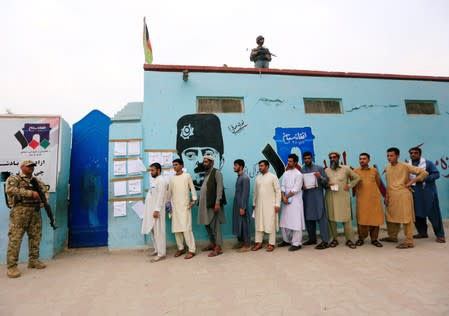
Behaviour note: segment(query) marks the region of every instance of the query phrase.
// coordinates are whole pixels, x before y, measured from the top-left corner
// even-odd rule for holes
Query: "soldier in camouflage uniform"
[[[11,208],[8,234],[9,240],[7,252],[7,277],[14,278],[20,277],[21,273],[18,269],[17,264],[21,245],[24,233],[27,233],[29,241],[29,259],[28,268],[44,269],[47,266],[39,260],[39,249],[41,237],[42,223],[41,214],[39,210],[41,206],[41,201],[37,192],[32,190],[30,181],[36,164],[30,160],[25,160],[20,165],[21,174],[10,176],[6,181],[6,191],[9,204]],[[39,179],[38,182],[43,192],[47,191],[45,186]]]

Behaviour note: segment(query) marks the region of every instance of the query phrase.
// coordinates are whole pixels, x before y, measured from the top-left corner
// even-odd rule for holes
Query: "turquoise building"
[[[228,203],[225,207],[227,221],[223,230],[225,238],[231,238],[232,202],[236,177],[233,171],[233,161],[239,157],[245,160],[252,188],[258,161],[267,157],[274,162],[280,160],[285,163],[289,152],[300,154],[306,150],[314,152],[316,164],[324,165],[330,150],[341,151],[344,164],[357,167],[359,152],[369,152],[372,161],[381,171],[386,164],[386,148],[393,146],[401,149],[401,160],[407,159],[409,147],[421,146],[424,158],[434,161],[442,176],[437,182],[443,218],[449,217],[449,148],[447,138],[449,123],[449,77],[438,77],[268,69],[161,65],[144,65],[144,102],[129,104],[113,118],[110,128],[109,171],[108,243],[110,249],[141,247],[148,242],[140,233],[139,202],[143,201],[150,182],[148,173],[135,165],[140,160],[146,168],[153,161],[163,161],[164,175],[170,176],[170,160],[182,155],[187,170],[200,185],[202,175],[195,170],[197,161],[202,161],[202,155],[209,152],[216,155],[216,166],[222,169]],[[197,207],[193,211],[195,239],[202,240],[207,238],[204,227],[196,224]],[[169,220],[167,218],[167,238],[173,242]],[[283,166],[278,164],[277,171],[281,173]]]

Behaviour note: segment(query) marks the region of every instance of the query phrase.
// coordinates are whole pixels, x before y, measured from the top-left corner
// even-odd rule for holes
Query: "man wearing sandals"
[[[428,174],[425,170],[408,164],[399,162],[399,158],[400,152],[398,148],[392,147],[387,150],[387,158],[390,165],[385,168],[385,172],[387,184],[387,191],[385,199],[385,204],[387,207],[386,217],[387,223],[388,237],[382,238],[381,241],[392,242],[397,242],[401,223],[404,227],[404,233],[406,237],[405,241],[398,245],[397,248],[402,249],[413,248],[413,230],[412,226],[415,219],[412,192],[412,185],[418,181],[423,181]],[[415,178],[409,180],[409,174],[416,174]]]
[[[283,176],[281,184],[281,195],[283,203],[280,223],[283,239],[278,245],[279,247],[290,246],[288,250],[291,251],[296,251],[302,248],[302,230],[305,228],[304,221],[303,202],[302,195],[303,175],[296,168],[299,158],[296,154],[290,154],[288,157],[287,169]]]
[[[340,153],[336,152],[330,152],[329,155],[330,163],[330,167],[325,170],[325,172],[329,180],[325,196],[326,208],[328,214],[330,234],[332,240],[329,246],[335,248],[338,244],[337,235],[338,237],[337,226],[337,222],[342,222],[344,225],[344,231],[346,239],[346,246],[354,250],[356,247],[352,240],[353,236],[352,221],[351,198],[349,193],[349,189],[357,185],[360,179],[358,175],[348,167],[339,164]]]
[[[204,181],[202,184],[200,191],[199,209],[198,216],[198,224],[204,224],[210,241],[210,245],[201,250],[206,251],[212,251],[207,255],[210,257],[214,257],[222,254],[223,240],[221,230],[221,224],[225,224],[225,219],[224,212],[222,207],[225,203],[223,180],[221,172],[214,167],[214,157],[210,155],[205,155],[203,161],[203,166],[206,171]]]
[[[256,232],[255,237],[255,244],[252,249],[254,251],[260,250],[262,247],[264,233],[269,234],[269,243],[267,247],[267,252],[273,252],[276,239],[276,233],[278,229],[278,214],[280,210],[281,191],[278,178],[273,174],[269,172],[269,163],[266,159],[259,162],[259,170],[260,174],[256,177],[253,195],[253,205],[255,221],[255,228]]]
[[[158,162],[150,164],[150,173],[151,177],[150,189],[149,189],[145,199],[144,215],[141,228],[141,234],[150,234],[153,241],[154,249],[153,256],[156,256],[150,261],[153,263],[158,262],[166,258],[166,236],[165,213],[166,196],[168,185],[167,183],[161,174],[161,166]]]
[[[359,156],[359,161],[360,167],[354,170],[360,177],[360,181],[355,188],[357,214],[358,232],[359,238],[356,242],[356,246],[362,246],[369,232],[372,244],[377,247],[381,247],[383,246],[378,240],[380,226],[384,224],[384,211],[381,200],[381,182],[379,174],[376,168],[369,166],[370,156],[368,153],[361,153]]]
[[[440,243],[445,243],[445,235],[439,203],[437,190],[435,182],[441,175],[435,166],[431,161],[422,158],[422,150],[418,147],[414,147],[409,150],[410,158],[409,164],[426,170],[429,174],[424,180],[423,182],[417,182],[413,188],[413,198],[416,220],[415,225],[418,233],[412,237],[416,239],[424,238],[428,238],[427,229],[427,217],[428,217],[436,237],[436,241]],[[413,178],[415,176],[409,175]]]
[[[196,191],[190,174],[183,172],[184,162],[180,159],[175,159],[173,162],[173,168],[176,173],[170,180],[167,197],[167,200],[171,202],[172,210],[172,231],[175,235],[176,242],[178,250],[176,252],[174,256],[178,257],[185,253],[184,240],[187,245],[188,251],[184,258],[187,259],[191,259],[195,254],[196,249],[195,242],[192,230],[192,215],[191,208],[196,203],[197,197]]]

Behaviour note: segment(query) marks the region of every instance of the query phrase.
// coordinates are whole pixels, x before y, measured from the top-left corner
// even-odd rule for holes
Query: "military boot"
[[[46,265],[42,262],[39,260],[33,260],[28,263],[28,268],[42,269],[46,268]]]
[[[7,271],[7,276],[10,278],[17,278],[21,276],[21,274],[18,268],[16,267],[18,266],[13,266],[15,267],[8,268]]]

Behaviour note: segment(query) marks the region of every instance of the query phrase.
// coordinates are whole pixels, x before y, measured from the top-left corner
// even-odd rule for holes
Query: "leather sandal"
[[[270,244],[268,244],[266,251],[269,252],[273,252],[275,248],[275,246]]]
[[[213,251],[208,254],[208,257],[214,257],[219,255],[223,253],[222,248],[220,246],[216,246]]]
[[[182,250],[178,250],[175,252],[174,257],[178,257],[185,253],[187,251],[184,249]]]
[[[377,240],[373,240],[372,242],[371,240],[371,244],[377,247],[383,247],[383,245]]]
[[[262,247],[262,243],[257,243],[250,249],[253,251],[257,251],[261,249]]]
[[[329,245],[329,247],[334,248],[337,246],[338,246],[339,243],[338,242],[335,238],[334,241],[333,239]]]
[[[364,245],[364,240],[358,239],[355,244],[356,246],[360,246]]]
[[[189,252],[184,256],[184,259],[190,259],[194,257],[195,255],[195,253]]]
[[[399,249],[404,249],[413,248],[414,246],[413,244],[403,243],[402,243],[397,246],[395,247]]]
[[[351,240],[347,240],[345,245],[352,249],[356,249],[356,244],[354,244]]]

